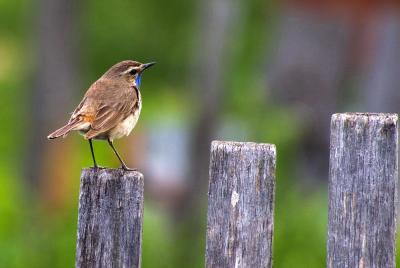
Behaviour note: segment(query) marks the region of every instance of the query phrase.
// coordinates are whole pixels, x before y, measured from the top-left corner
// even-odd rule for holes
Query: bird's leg
[[[108,142],[111,147],[113,150],[115,154],[119,160],[121,164],[123,169],[126,170],[131,171],[135,171],[138,169],[132,169],[128,167],[127,166],[122,159],[116,150],[114,146],[112,141],[109,139],[108,138]]]
[[[91,152],[94,165],[94,168],[98,168],[95,158],[93,147],[92,143],[92,139],[87,140],[89,141]]]

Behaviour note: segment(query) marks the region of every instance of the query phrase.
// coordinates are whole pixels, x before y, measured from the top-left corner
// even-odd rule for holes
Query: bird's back
[[[94,83],[93,83],[84,96],[81,102],[71,116],[70,122],[79,119],[86,123],[82,129],[76,129],[85,133],[85,138],[96,138],[97,135],[103,134],[115,127],[135,112],[139,104],[139,91],[128,83],[124,81],[102,77]]]

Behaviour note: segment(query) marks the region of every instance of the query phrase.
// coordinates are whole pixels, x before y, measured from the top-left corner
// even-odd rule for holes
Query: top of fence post
[[[398,166],[398,116],[394,114],[372,114],[350,113],[348,114],[336,114],[332,116],[331,127],[329,198],[329,214],[327,267],[395,267],[395,233]]]
[[[272,247],[275,181],[276,149],[274,145],[265,144],[213,141],[211,148],[210,175],[208,199],[208,216],[206,258],[206,267],[272,267]]]
[[[140,267],[141,259],[142,227],[143,221],[143,197],[144,183],[142,174],[134,171],[126,171],[119,169],[90,168],[83,170],[81,175],[79,205],[78,231],[76,261],[76,267]]]

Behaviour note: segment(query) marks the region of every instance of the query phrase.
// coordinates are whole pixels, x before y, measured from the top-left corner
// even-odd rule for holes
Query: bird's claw
[[[98,170],[101,169],[105,169],[106,167],[96,165],[91,168]]]
[[[130,168],[124,165],[122,165],[121,168],[126,171],[136,171],[139,169],[135,168]]]

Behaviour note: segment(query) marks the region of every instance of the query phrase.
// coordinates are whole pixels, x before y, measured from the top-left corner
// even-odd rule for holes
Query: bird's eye
[[[132,69],[129,73],[132,75],[134,75],[138,72],[137,71],[136,69]]]

